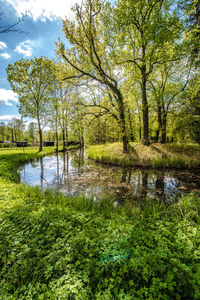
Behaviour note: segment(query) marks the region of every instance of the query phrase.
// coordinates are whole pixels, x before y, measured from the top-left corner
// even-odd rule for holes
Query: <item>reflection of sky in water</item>
[[[33,186],[41,186],[41,188],[59,188],[63,193],[72,195],[83,194],[88,197],[94,196],[94,198],[112,197],[118,202],[123,202],[128,199],[134,199],[138,200],[147,197],[154,199],[160,199],[169,203],[179,196],[184,192],[190,192],[193,190],[198,191],[200,184],[200,179],[199,175],[178,171],[168,171],[136,169],[125,169],[118,167],[110,167],[100,164],[96,164],[86,160],[83,151],[72,151],[67,153],[42,158],[42,159],[26,164],[20,167],[20,175],[21,181]]]

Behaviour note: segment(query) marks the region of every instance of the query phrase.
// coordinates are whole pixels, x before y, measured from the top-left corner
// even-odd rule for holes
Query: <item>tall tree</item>
[[[121,64],[133,64],[133,71],[139,72],[139,76],[138,80],[140,85],[142,97],[143,130],[143,144],[148,145],[149,143],[149,107],[147,89],[149,77],[158,65],[168,62],[175,59],[174,42],[180,37],[181,31],[181,23],[172,8],[167,0],[126,0],[128,1],[119,0],[117,3],[117,7],[114,11],[115,28],[117,28],[118,38],[113,38],[117,49],[122,49],[119,53],[121,57]]]
[[[52,62],[48,59],[44,57],[36,58],[31,60],[27,60],[23,59],[15,62],[13,65],[9,64],[7,69],[8,79],[13,90],[15,92],[19,95],[19,111],[23,116],[37,119],[39,138],[40,142],[39,151],[42,151],[42,129],[47,123],[49,119],[49,103],[52,80],[54,74]]]
[[[65,36],[72,46],[66,50],[64,44],[60,42],[57,45],[58,54],[60,55],[73,70],[73,74],[66,74],[64,80],[89,78],[90,79],[98,82],[103,86],[107,88],[115,101],[119,111],[120,125],[123,143],[123,151],[128,153],[128,145],[127,132],[125,118],[125,102],[120,87],[120,82],[119,78],[120,68],[116,66],[110,54],[111,52],[106,27],[103,20],[106,12],[103,2],[100,0],[85,0],[80,7],[78,4],[74,9],[76,20],[72,21],[68,19],[63,20],[63,29]]]
[[[185,89],[187,85],[190,72],[190,67],[185,63],[184,68],[181,61],[181,64],[176,63],[176,64],[170,63],[172,64],[162,64],[157,70],[155,74],[154,78],[151,79],[150,83],[152,90],[151,97],[152,95],[153,101],[157,104],[155,109],[157,113],[158,123],[158,129],[156,135],[156,141],[158,141],[159,135],[160,132],[160,143],[166,143],[167,123],[168,115],[171,109],[173,112],[178,106],[178,102],[181,94]]]

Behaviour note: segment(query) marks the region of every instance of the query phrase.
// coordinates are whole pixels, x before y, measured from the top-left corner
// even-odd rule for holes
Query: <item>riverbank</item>
[[[0,299],[12,299],[115,299],[200,299],[200,270],[199,266],[200,256],[200,199],[194,195],[183,197],[179,202],[168,207],[162,204],[145,199],[139,203],[131,203],[126,207],[115,207],[113,202],[106,198],[99,202],[81,197],[66,197],[57,191],[43,191],[38,188],[29,187],[18,183],[17,166],[21,163],[52,152],[46,148],[44,153],[8,153],[0,154],[0,280]]]
[[[88,158],[92,159],[98,162],[126,167],[140,167],[163,168],[188,169],[196,168],[199,169],[200,167],[200,145],[192,144],[178,144],[173,143],[167,144],[162,144],[156,143],[149,146],[145,146],[139,143],[130,143],[131,148],[131,152],[128,154],[123,154],[122,143],[112,143],[114,144],[97,145],[93,146],[89,146],[87,150]]]

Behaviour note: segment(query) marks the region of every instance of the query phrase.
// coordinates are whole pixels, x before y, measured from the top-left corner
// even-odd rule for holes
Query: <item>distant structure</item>
[[[27,147],[28,145],[28,141],[16,141],[15,144],[16,142],[16,147]]]
[[[43,146],[54,146],[54,141],[44,141],[43,144]]]

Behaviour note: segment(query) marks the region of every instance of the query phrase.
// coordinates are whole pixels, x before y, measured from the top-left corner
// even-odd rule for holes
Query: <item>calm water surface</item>
[[[57,188],[67,195],[78,195],[82,194],[86,196],[92,196],[96,199],[100,199],[104,197],[109,197],[115,199],[116,203],[123,203],[127,200],[139,200],[147,196],[153,199],[158,199],[168,203],[175,201],[182,193],[196,192],[200,192],[200,174],[183,171],[151,170],[147,169],[131,168],[112,167],[100,164],[96,164],[89,160],[87,160],[83,149],[76,151],[72,151],[42,158],[26,164],[20,167],[20,181],[33,186],[39,186],[42,188]]]

